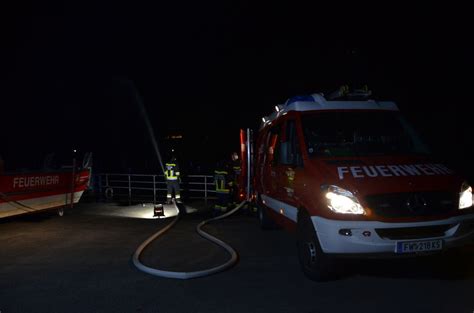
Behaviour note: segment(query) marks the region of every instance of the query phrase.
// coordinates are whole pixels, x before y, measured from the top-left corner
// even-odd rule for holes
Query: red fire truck
[[[414,130],[401,115],[396,104],[392,102],[371,100],[361,90],[352,93],[342,90],[338,98],[328,99],[319,94],[289,99],[285,104],[276,106],[274,114],[263,118],[255,148],[255,164],[254,187],[259,219],[264,229],[277,225],[296,231],[298,256],[304,273],[313,280],[326,280],[334,274],[334,257],[346,255],[355,256],[381,255],[386,256],[405,254],[415,255],[436,252],[464,243],[472,239],[474,234],[474,210],[471,186],[448,167],[432,159],[428,150]]]

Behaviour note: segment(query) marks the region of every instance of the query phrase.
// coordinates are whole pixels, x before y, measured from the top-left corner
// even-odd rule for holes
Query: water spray
[[[163,173],[166,172],[165,171],[162,159],[157,140],[156,139],[153,128],[151,124],[145,107],[141,98],[135,85],[131,80],[125,79],[125,81],[131,90],[133,94],[135,101],[139,108],[140,114],[144,121],[150,137],[151,142]]]

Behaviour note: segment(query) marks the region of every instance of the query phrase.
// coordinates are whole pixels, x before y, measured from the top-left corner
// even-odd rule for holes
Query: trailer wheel
[[[63,215],[64,217],[64,207],[59,207],[57,210],[58,216],[62,217]]]
[[[299,260],[302,270],[307,277],[315,281],[328,281],[335,277],[334,266],[333,259],[322,251],[317,235],[310,217],[306,210],[302,209],[298,211],[297,234],[297,247]]]
[[[105,196],[107,200],[111,200],[112,199],[114,195],[114,192],[113,188],[109,187],[105,189]]]

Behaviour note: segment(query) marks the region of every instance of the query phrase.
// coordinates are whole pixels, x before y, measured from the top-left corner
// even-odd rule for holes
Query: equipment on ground
[[[154,215],[152,216],[157,217],[158,217],[158,218],[166,216],[164,214],[164,208],[162,204],[155,204],[154,207]]]

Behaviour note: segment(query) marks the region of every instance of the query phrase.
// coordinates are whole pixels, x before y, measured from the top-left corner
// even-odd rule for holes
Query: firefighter
[[[176,158],[172,157],[170,161],[165,165],[165,172],[164,174],[166,179],[167,187],[167,203],[170,204],[172,203],[173,193],[174,190],[175,201],[180,202],[181,199],[179,182],[180,184],[180,173],[178,164]]]
[[[226,212],[228,208],[230,202],[232,182],[230,174],[229,167],[227,163],[221,160],[218,164],[215,170],[214,175],[215,190],[216,192],[217,200],[214,206],[214,215],[217,215],[223,212]]]

